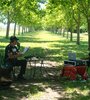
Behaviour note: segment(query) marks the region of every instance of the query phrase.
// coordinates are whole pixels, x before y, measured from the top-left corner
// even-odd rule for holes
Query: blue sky
[[[40,3],[39,4],[41,9],[45,9],[46,8],[45,5],[46,4]]]

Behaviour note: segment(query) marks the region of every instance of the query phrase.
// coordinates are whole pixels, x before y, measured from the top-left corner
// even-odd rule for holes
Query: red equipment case
[[[70,65],[70,60],[68,64],[67,62],[66,65],[64,61],[64,66],[61,73],[61,76],[69,78],[71,80],[76,80],[77,76],[77,75],[81,75],[82,79],[86,80],[87,78],[87,76],[86,65],[82,64],[83,65],[74,66],[76,65],[76,61],[73,66],[72,64],[72,60]]]

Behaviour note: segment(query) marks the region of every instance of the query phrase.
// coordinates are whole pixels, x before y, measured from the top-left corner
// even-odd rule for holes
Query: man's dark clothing
[[[16,66],[20,66],[21,67],[20,71],[19,76],[23,76],[24,73],[25,75],[26,65],[27,64],[26,60],[22,59],[24,60],[19,60],[16,58],[9,58],[8,53],[13,53],[11,54],[16,55],[18,53],[16,52],[20,52],[19,51],[16,46],[11,46],[10,44],[6,46],[5,51],[5,64],[9,64],[8,65],[7,67],[11,67],[11,71],[13,67]]]
[[[14,55],[18,54],[16,53],[19,52],[16,46],[11,46],[10,44],[6,46],[5,51],[5,62],[10,61],[10,62],[16,60],[18,58],[14,58],[12,59],[8,57],[8,53],[12,53]]]

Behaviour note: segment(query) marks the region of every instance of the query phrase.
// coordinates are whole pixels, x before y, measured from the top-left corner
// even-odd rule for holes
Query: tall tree
[[[87,26],[88,32],[88,49],[90,52],[90,0],[76,0],[76,1],[78,4],[78,10],[83,14],[87,21],[87,24],[88,28]]]

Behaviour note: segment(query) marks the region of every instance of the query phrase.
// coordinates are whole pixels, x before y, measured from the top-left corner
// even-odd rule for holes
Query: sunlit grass
[[[0,36],[6,36],[6,29],[2,29],[1,31],[0,29]],[[14,32],[14,30],[12,29],[10,29],[9,34],[9,36],[12,36]],[[18,30],[16,30],[16,34],[18,34]]]
[[[81,36],[81,41],[88,41],[88,34],[86,33],[82,34],[81,35],[80,38]]]
[[[88,33],[86,32],[84,33],[80,33],[80,41],[88,41]],[[77,33],[73,33],[73,37],[72,35],[74,41],[77,40]],[[70,34],[69,32],[69,36],[70,38]],[[66,33],[65,36],[67,37]]]
[[[87,46],[85,42],[84,45],[85,43],[84,47],[81,41],[82,46],[81,44],[81,46],[76,45],[76,42],[70,42],[68,38],[67,40],[66,37],[63,37],[57,34],[54,34],[50,32],[46,31],[38,31],[36,32],[26,33],[22,35],[17,35],[17,37],[18,37],[21,44],[21,50],[22,52],[23,48],[28,46],[30,47],[30,51],[25,55],[31,54],[32,56],[33,54],[37,56],[37,55],[40,56],[50,56],[55,57],[53,60],[58,61],[56,62],[60,63],[62,62],[63,64],[63,60],[67,59],[68,58],[67,55],[69,51],[77,52],[76,53],[78,58],[82,57],[83,56],[87,53]],[[8,44],[9,40],[10,39],[5,39],[2,37],[0,37],[1,40],[0,45],[3,47],[1,48],[6,48],[4,47]],[[85,41],[86,41],[87,35],[85,34],[81,34],[82,38],[83,36],[82,40]],[[57,57],[60,57],[57,60],[56,60],[56,56]],[[77,35],[75,34],[74,34],[75,36]]]
[[[42,92],[38,92],[37,94],[33,94],[32,96],[32,94],[28,94],[27,98],[29,99],[27,100],[37,100],[43,95],[45,94]]]
[[[47,31],[40,31],[36,33],[35,37],[40,39],[41,40],[48,40],[51,41],[49,40],[57,41],[55,40],[60,40],[59,36],[55,34],[51,35],[53,34]]]
[[[88,89],[80,90],[82,89],[77,88],[73,88],[73,89],[68,87],[66,90],[66,92],[70,94],[71,93],[76,92],[77,94],[81,94],[85,96],[87,96],[89,94],[90,90]],[[72,94],[72,96],[73,96],[73,95]]]

